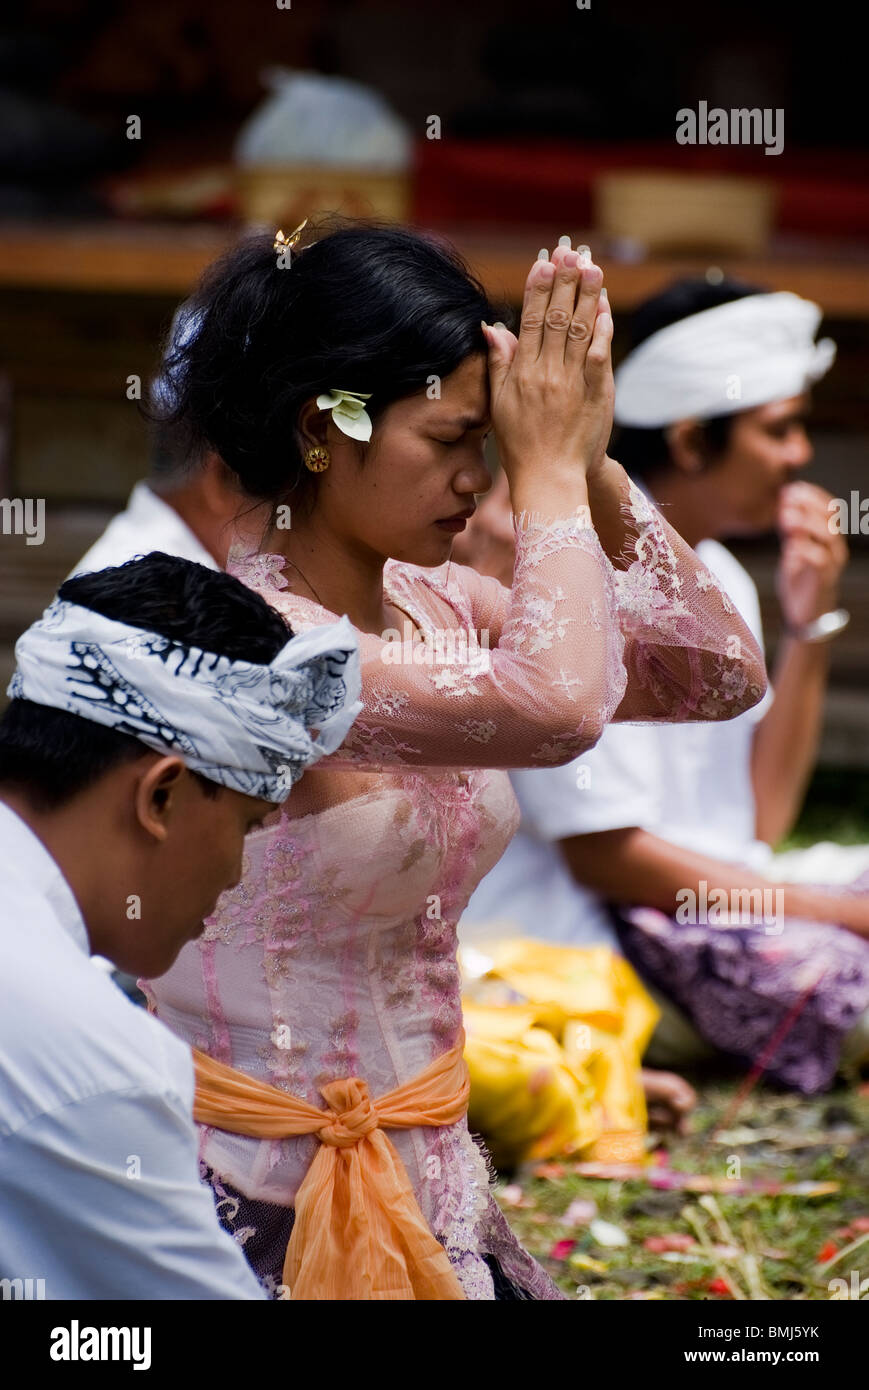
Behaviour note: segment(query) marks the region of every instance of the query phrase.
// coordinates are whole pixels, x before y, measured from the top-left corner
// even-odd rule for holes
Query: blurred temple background
[[[5,691],[15,639],[148,467],[147,437],[129,382],[152,375],[171,316],[207,262],[252,222],[289,230],[304,217],[331,210],[396,217],[451,237],[495,295],[518,303],[529,262],[563,232],[591,244],[606,273],[621,348],[634,305],[681,274],[730,274],[763,288],[794,290],[824,307],[824,331],[840,344],[837,365],[815,392],[813,478],[836,496],[866,495],[869,419],[869,196],[863,57],[847,11],[735,0],[723,8],[659,0],[536,0],[481,0],[410,6],[400,0],[248,0],[243,4],[207,0],[34,0],[6,16],[0,40],[0,497],[46,499],[44,543],[29,545],[24,534],[0,533],[0,680]],[[869,537],[857,534],[843,594],[853,624],[836,644],[822,760],[869,769]],[[782,111],[782,152],[757,144],[679,144],[676,112],[714,106]],[[773,584],[776,547],[771,536],[734,546],[760,587],[771,656],[779,622]]]

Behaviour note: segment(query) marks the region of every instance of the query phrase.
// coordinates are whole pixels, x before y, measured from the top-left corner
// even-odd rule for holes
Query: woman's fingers
[[[539,260],[533,264],[527,277],[515,360],[517,365],[534,362],[540,354],[543,340],[545,317],[556,272],[555,267],[548,259]]]
[[[488,347],[488,357],[487,364],[491,399],[497,398],[510,367],[515,350],[515,338],[506,328],[493,326],[481,321],[481,325]]]
[[[581,371],[594,334],[601,288],[603,283],[603,274],[599,267],[593,264],[584,267],[574,313],[568,330],[565,351],[565,361],[568,366]]]
[[[491,398],[496,398],[509,371],[516,353],[518,342],[516,337],[504,324],[498,323],[491,326],[483,321],[481,323],[488,348],[488,372]]]
[[[502,323],[497,323],[492,326],[498,336],[500,341],[503,345],[503,352],[511,364],[518,346],[518,340],[515,334]]]
[[[577,253],[559,246],[554,254],[556,273],[549,304],[545,316],[544,335],[541,356],[549,365],[564,366],[566,344],[576,308],[577,292],[580,282],[581,270]]]
[[[585,380],[592,394],[606,393],[612,386],[611,346],[613,333],[613,321],[608,309],[596,315],[593,326],[591,341],[588,345],[585,361]]]
[[[595,319],[601,312],[608,311],[608,304],[601,300],[603,277],[602,271],[590,261],[589,247],[582,247],[579,252],[572,252],[566,239],[552,252],[552,261],[558,268],[551,304],[555,303],[558,284],[558,273],[563,265],[569,264],[578,257],[577,285],[578,293],[571,318],[564,335],[564,364],[574,370],[582,370],[585,364],[586,354],[594,332]],[[553,325],[560,337],[561,323],[560,318],[558,323]]]
[[[613,327],[608,304],[601,302],[603,274],[599,267],[587,261],[587,247],[580,256],[565,243],[555,247],[551,260],[539,258],[530,269],[526,282],[519,336],[513,354],[498,352],[502,368],[506,357],[518,366],[528,365],[540,359],[552,368],[562,364],[573,372],[583,372],[589,387],[605,387],[611,374],[610,349]]]

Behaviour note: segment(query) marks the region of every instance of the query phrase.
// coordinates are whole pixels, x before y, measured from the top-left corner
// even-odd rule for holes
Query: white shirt
[[[724,860],[747,864],[762,874],[772,859],[771,847],[755,838],[755,800],[751,778],[751,749],[756,728],[773,698],[770,691],[757,706],[729,721],[674,724],[610,724],[595,747],[568,765],[550,769],[514,771],[510,775],[522,814],[520,829],[503,856],[474,892],[460,923],[460,937],[468,943],[485,941],[492,919],[508,919],[516,933],[574,946],[617,942],[601,897],[577,884],[562,858],[557,842],[571,836],[637,826],[679,846]],[[762,646],[760,607],[755,584],[737,559],[719,542],[704,539],[696,548],[697,557],[716,575]]]
[[[193,1072],[191,1052],[158,1021],[131,1003],[109,979],[90,965],[87,931],[71,889],[41,842],[11,809],[0,802],[0,1279],[43,1279],[45,1299],[265,1299],[265,1295],[236,1242],[219,1226],[210,1192],[198,1177],[197,1131],[192,1119]]]
[[[143,480],[133,487],[125,510],[114,517],[103,532],[73,569],[72,574],[95,571],[122,564],[135,557],[157,551],[194,561],[214,570],[219,568],[214,559],[174,509],[152,491]]]

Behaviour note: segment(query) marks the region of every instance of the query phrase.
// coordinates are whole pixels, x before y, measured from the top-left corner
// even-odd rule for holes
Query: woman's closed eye
[[[460,442],[465,438],[466,432],[463,432],[450,438],[432,437],[434,442],[438,443],[445,446],[455,444]],[[493,431],[489,427],[481,437],[481,442],[484,446]]]

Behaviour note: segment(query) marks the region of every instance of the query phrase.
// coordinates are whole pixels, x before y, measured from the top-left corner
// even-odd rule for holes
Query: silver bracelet
[[[849,625],[851,615],[846,609],[841,608],[823,613],[814,620],[799,627],[792,627],[786,624],[785,633],[796,640],[811,643],[818,643],[828,641],[840,634]]]

